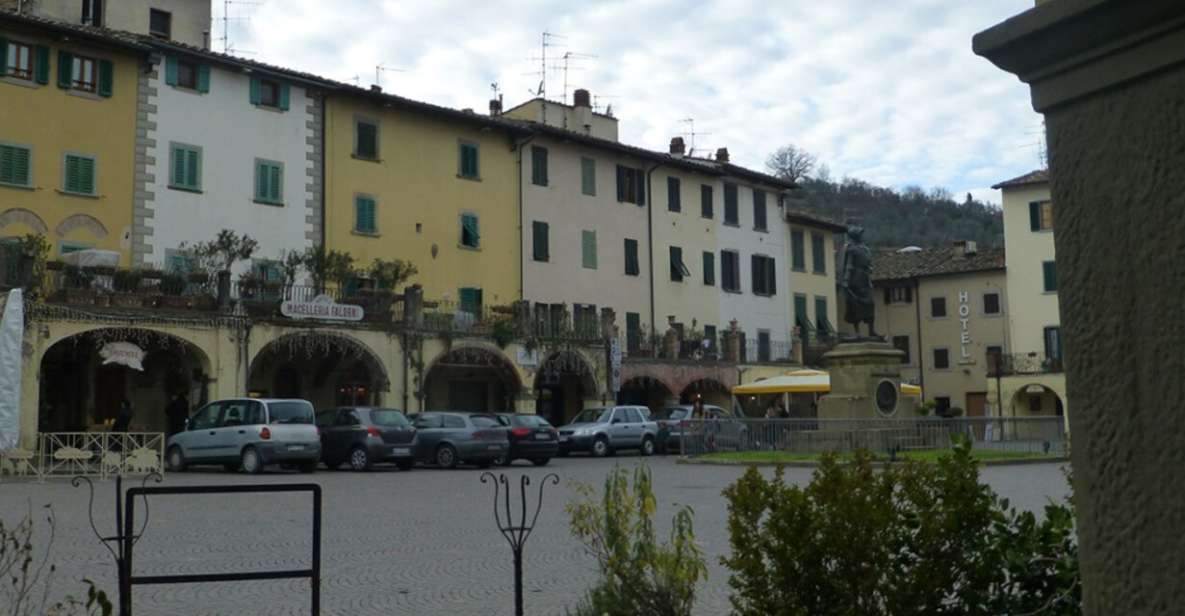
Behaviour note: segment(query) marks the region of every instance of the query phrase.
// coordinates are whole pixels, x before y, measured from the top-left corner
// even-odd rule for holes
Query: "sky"
[[[575,87],[589,89],[600,108],[611,104],[622,142],[665,152],[672,136],[682,135],[701,154],[726,146],[734,163],[762,170],[768,154],[783,144],[793,144],[814,154],[835,180],[848,176],[884,186],[948,187],[960,200],[965,192],[998,205],[1000,196],[990,185],[1040,167],[1041,117],[1032,110],[1027,86],[970,51],[973,34],[1033,6],[1032,0],[896,0],[890,3],[861,0],[637,0],[622,1],[478,0],[242,0],[230,3],[228,24],[231,53],[366,86],[379,82],[387,92],[437,104],[486,112],[496,82],[508,108],[533,97],[539,89],[543,31],[555,34],[547,50],[546,94],[556,101],[564,96],[563,54],[568,53],[568,102]],[[223,0],[215,0],[214,48],[221,51]]]

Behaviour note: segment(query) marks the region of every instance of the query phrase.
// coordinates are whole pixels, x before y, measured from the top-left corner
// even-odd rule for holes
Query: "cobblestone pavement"
[[[477,469],[440,470],[419,468],[410,472],[387,470],[363,473],[321,471],[311,476],[281,472],[255,477],[214,471],[168,475],[167,485],[274,483],[315,481],[323,487],[324,511],[323,566],[323,613],[342,616],[412,614],[487,615],[513,612],[511,552],[493,526],[491,486],[480,484]],[[157,497],[152,503],[148,531],[136,547],[134,567],[137,574],[168,574],[296,568],[309,566],[311,508],[308,496],[280,495],[238,496]],[[624,455],[604,460],[575,457],[555,460],[545,469],[516,465],[507,471],[513,483],[522,472],[540,479],[546,470],[558,473],[562,485],[548,489],[538,525],[525,550],[525,599],[527,614],[564,614],[595,576],[592,561],[568,532],[563,506],[572,496],[570,481],[600,483],[613,464],[635,465],[643,459]],[[79,579],[89,577],[115,597],[116,581],[111,557],[91,535],[86,513],[87,491],[59,478],[42,484],[9,482],[0,483],[0,519],[14,523],[31,506],[38,516],[49,503],[57,519],[55,595],[80,590]],[[697,614],[727,614],[727,574],[716,561],[727,552],[726,509],[719,492],[744,470],[738,467],[676,465],[673,459],[657,457],[645,460],[653,472],[662,518],[668,520],[675,503],[693,506],[697,535],[709,558],[710,578],[699,591]],[[138,587],[134,594],[137,615],[307,614],[308,582],[301,580]],[[1018,507],[1040,510],[1049,498],[1063,498],[1067,485],[1057,464],[985,468],[983,478]],[[104,533],[113,528],[113,481],[96,483],[97,524]],[[787,479],[801,483],[809,480],[809,469],[786,469]]]

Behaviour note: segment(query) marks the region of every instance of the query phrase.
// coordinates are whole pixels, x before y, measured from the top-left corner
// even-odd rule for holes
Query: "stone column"
[[[1175,0],[1054,0],[975,35],[973,50],[1030,85],[1034,109],[1045,114],[1053,200],[1056,210],[1055,245],[1072,439],[1072,461],[1086,615],[1144,615],[1177,613],[1185,599],[1185,535],[1182,531],[1185,478],[1179,463],[1185,444],[1185,321],[1182,304],[1185,295],[1185,72],[1185,3]]]
[[[423,326],[423,295],[422,286],[418,284],[414,284],[406,287],[404,293],[404,325],[408,327],[418,328]]]
[[[724,359],[729,362],[736,363],[741,363],[740,351],[741,343],[744,336],[744,332],[738,328],[738,324],[736,320],[732,320],[728,330],[724,332]]]

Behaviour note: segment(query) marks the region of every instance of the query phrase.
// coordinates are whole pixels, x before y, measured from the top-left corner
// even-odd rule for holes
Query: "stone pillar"
[[[422,286],[418,284],[414,284],[406,287],[404,293],[404,325],[409,327],[418,328],[423,326],[423,293]]]
[[[1181,531],[1185,478],[1178,461],[1185,446],[1185,377],[1185,319],[1181,319],[1185,285],[1185,122],[1185,3],[1175,0],[1058,0],[1045,3],[974,36],[973,50],[1030,85],[1034,110],[1045,114],[1053,201],[1056,209],[1055,246],[1072,441],[1071,451],[1085,611],[1088,615],[1177,613],[1184,599],[1185,535]]]
[[[725,361],[735,363],[741,363],[741,340],[743,340],[744,332],[738,328],[738,322],[734,320],[730,322],[729,329],[724,332],[724,357]]]
[[[668,328],[663,337],[663,346],[662,357],[666,359],[678,359],[679,355],[680,340],[678,330],[675,321],[675,317],[672,315],[668,317]]]
[[[870,341],[840,344],[822,356],[830,376],[831,392],[820,398],[818,405],[818,417],[828,419],[895,417],[908,417],[911,410],[900,396],[899,386],[901,381],[900,365],[905,353],[887,343]],[[883,387],[883,383],[891,384],[897,402],[888,406],[878,399],[878,388]]]

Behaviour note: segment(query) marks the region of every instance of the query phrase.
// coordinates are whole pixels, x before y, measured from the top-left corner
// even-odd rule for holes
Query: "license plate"
[[[550,435],[546,434],[538,433],[533,436],[537,440],[550,440]]]
[[[410,456],[410,449],[406,448],[392,448],[391,455],[396,456]]]

